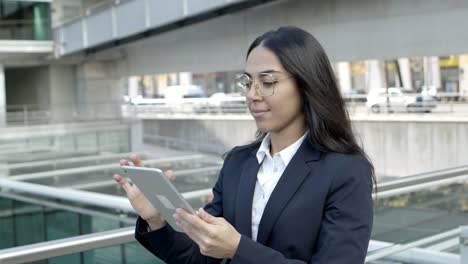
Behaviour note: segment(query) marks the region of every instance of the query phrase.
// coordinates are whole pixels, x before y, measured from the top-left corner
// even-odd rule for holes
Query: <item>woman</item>
[[[139,215],[136,228],[136,239],[147,249],[168,263],[218,263],[223,259],[229,259],[230,263],[335,263],[352,264],[364,262],[371,231],[373,215],[372,206],[373,167],[363,151],[356,142],[347,112],[326,54],[316,39],[304,30],[294,27],[283,27],[258,37],[248,49],[245,72],[238,80],[238,84],[244,89],[249,108],[258,128],[257,140],[251,144],[234,148],[226,157],[217,182],[213,189],[214,199],[199,212],[198,216],[192,215],[181,209],[177,209],[174,218],[185,234],[174,231],[150,204],[137,188],[128,184],[120,175],[114,175],[115,179],[125,190]],[[137,166],[143,166],[137,156],[132,156],[133,163]],[[127,165],[128,161],[121,161],[121,165]]]

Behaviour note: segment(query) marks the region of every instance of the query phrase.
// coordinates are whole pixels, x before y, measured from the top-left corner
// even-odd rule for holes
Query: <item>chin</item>
[[[267,133],[271,131],[271,127],[264,123],[260,122],[256,122],[256,125],[259,132]]]

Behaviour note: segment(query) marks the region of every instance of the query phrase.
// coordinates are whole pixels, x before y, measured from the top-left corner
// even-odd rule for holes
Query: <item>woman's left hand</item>
[[[198,244],[201,253],[204,255],[220,259],[225,258],[233,258],[237,250],[241,237],[241,236],[231,224],[221,217],[215,217],[200,208],[198,212],[198,216],[187,212],[186,210],[178,208],[174,215],[177,225],[193,240]]]

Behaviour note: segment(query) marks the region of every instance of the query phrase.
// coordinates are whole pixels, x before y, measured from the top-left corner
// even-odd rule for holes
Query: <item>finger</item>
[[[216,222],[217,218],[208,213],[202,208],[201,207],[198,211],[198,216],[203,220],[208,223],[213,224]]]
[[[188,236],[199,245],[202,240],[202,235],[201,231],[196,228],[190,221],[188,221],[180,216],[180,215],[176,213],[173,216],[178,227]]]
[[[182,222],[186,222],[191,229],[196,231],[198,234],[198,236],[201,236],[207,232],[208,232],[210,223],[206,222],[196,215],[191,213],[190,213],[184,209],[180,208],[176,208],[176,214],[179,220],[180,219]]]
[[[205,199],[205,202],[208,203],[212,202],[212,201],[214,197],[214,196],[213,192],[210,192],[210,195],[209,193]]]
[[[121,159],[119,162],[121,166],[129,166],[130,165],[128,161],[124,159]]]
[[[130,155],[130,158],[135,166],[142,167],[144,166],[140,158],[137,154],[134,153]]]
[[[173,171],[171,170],[166,170],[168,171],[164,172],[165,176],[171,181],[173,181],[174,177],[173,176]]]
[[[126,193],[129,193],[132,189],[133,188],[130,184],[125,178],[118,174],[114,174],[113,176],[115,181],[124,189]]]

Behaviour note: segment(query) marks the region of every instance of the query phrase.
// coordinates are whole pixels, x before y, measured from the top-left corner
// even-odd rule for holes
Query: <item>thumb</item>
[[[208,223],[212,223],[211,224],[215,223],[217,218],[208,213],[202,208],[201,207],[198,211],[198,216],[203,220]]]
[[[168,170],[164,172],[165,176],[169,179],[169,181],[173,182],[174,180],[173,172],[172,170]]]

